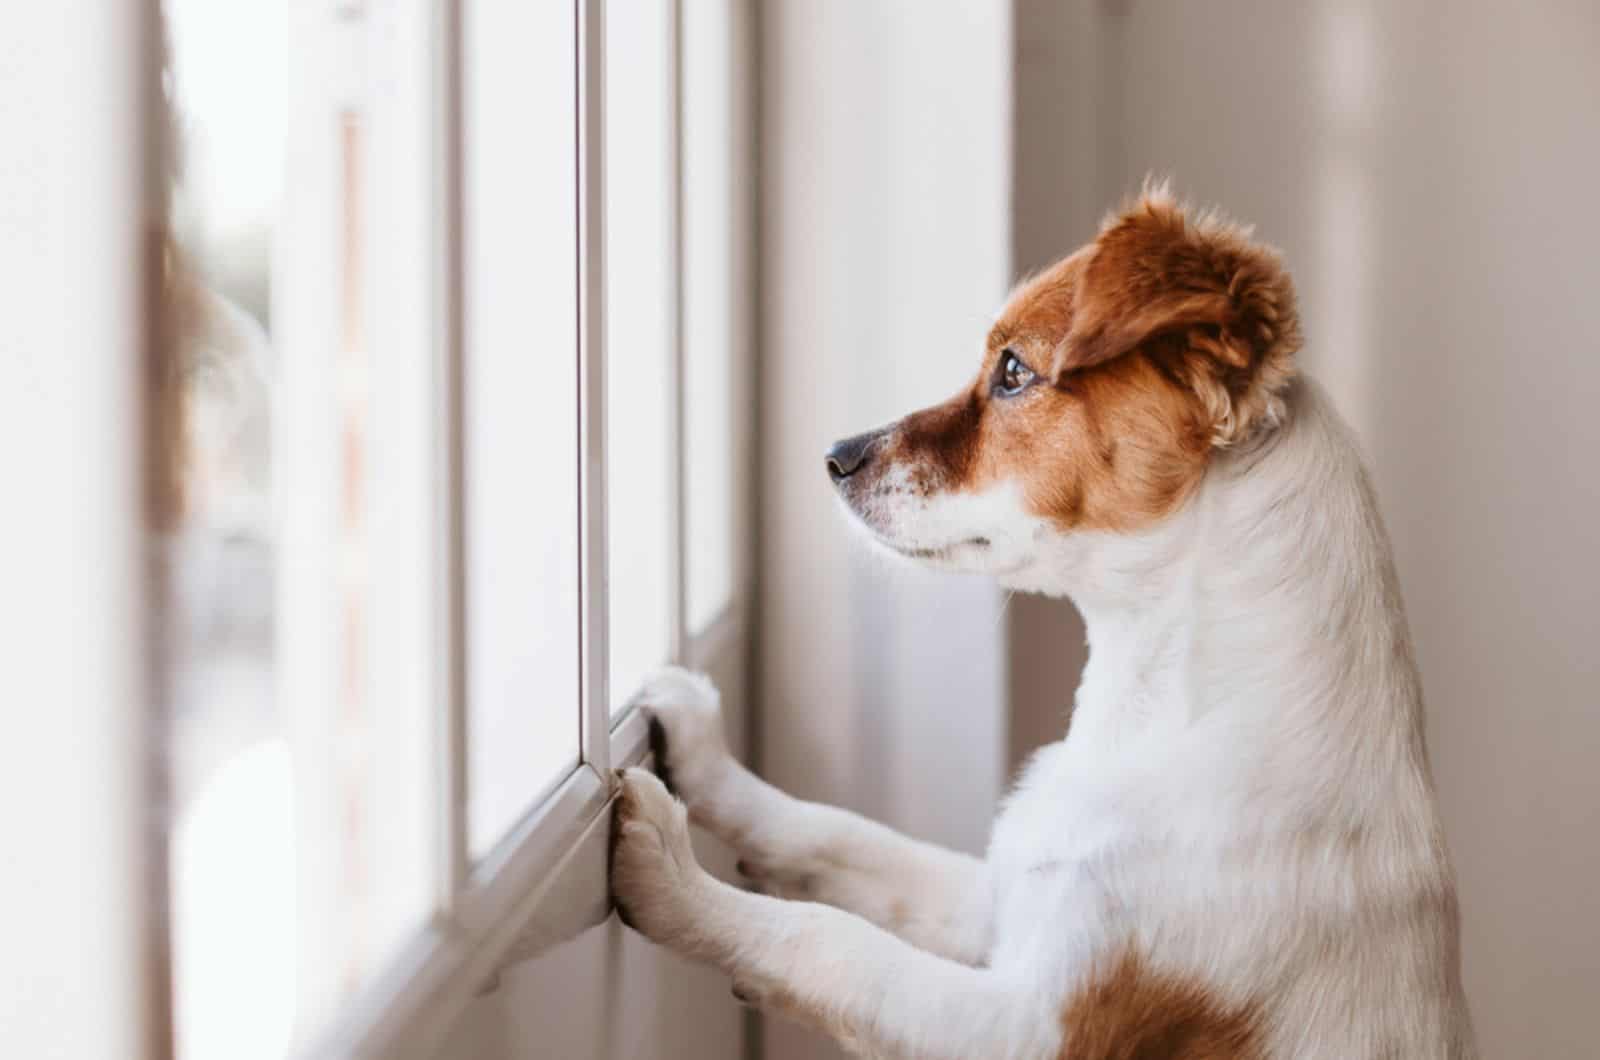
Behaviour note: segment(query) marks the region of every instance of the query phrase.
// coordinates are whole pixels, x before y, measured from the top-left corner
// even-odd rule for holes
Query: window
[[[578,243],[576,23],[571,5],[476,3],[463,10],[463,406],[465,517],[468,782],[470,849],[474,859],[485,855],[544,790],[579,761],[579,588]]]
[[[673,602],[677,584],[673,558],[679,526],[674,496],[678,473],[678,339],[676,230],[678,209],[675,172],[676,82],[672,5],[664,0],[618,0],[608,6],[606,22],[605,150],[607,384],[607,498],[610,619],[609,676],[611,711],[618,712],[646,674],[673,654],[679,621]]]
[[[729,24],[709,5],[685,4],[680,27],[681,117],[682,412],[683,621],[691,636],[703,636],[734,607],[739,568],[741,511],[736,499],[744,494],[748,462],[744,450],[736,348],[747,324],[738,298],[742,241],[739,215],[727,206],[740,201],[743,191],[735,180],[741,169],[734,153],[741,113],[734,87],[735,66],[719,59],[729,47]]]
[[[736,439],[733,345],[739,321],[734,300],[735,212],[732,68],[724,59],[730,46],[728,13],[716,5],[679,5],[667,0],[610,0],[606,22],[606,177],[607,493],[610,622],[610,710],[620,712],[645,675],[669,659],[681,657],[730,610],[737,568],[737,515],[733,505],[746,466]]]
[[[730,78],[694,67],[729,65],[728,9],[658,0],[610,0],[602,32],[598,0],[545,4],[355,0],[317,4],[270,0],[241,9],[204,0],[163,0],[168,52],[164,99],[174,135],[160,345],[170,383],[156,398],[166,502],[157,532],[164,560],[163,692],[173,796],[169,865],[176,1042],[180,1056],[282,1056],[307,1047],[419,1048],[497,966],[546,875],[602,822],[610,767],[643,755],[643,721],[620,710],[650,670],[672,659],[708,663],[708,632],[730,654],[741,644],[738,421]]]
[[[393,35],[390,48],[367,50],[369,40],[412,30],[396,5],[343,11],[277,2],[226,8],[203,0],[168,0],[169,110],[176,134],[165,285],[175,391],[170,436],[175,486],[167,531],[170,748],[174,799],[170,864],[177,1043],[183,1056],[282,1055],[298,1035],[325,1023],[429,922],[438,860],[431,795],[433,712],[441,685],[435,643],[436,583],[426,575],[437,553],[428,147],[421,42]]]

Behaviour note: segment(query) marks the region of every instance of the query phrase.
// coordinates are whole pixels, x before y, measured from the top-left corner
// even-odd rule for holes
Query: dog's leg
[[[652,774],[634,768],[623,775],[617,804],[612,859],[612,887],[621,917],[648,937],[691,958],[714,964],[732,976],[734,993],[750,1003],[788,1015],[828,1033],[848,1047],[868,1056],[939,1058],[1055,1056],[1061,1030],[1047,999],[989,969],[974,968],[925,952],[845,912],[810,902],[793,902],[739,890],[713,878],[697,865],[689,840],[686,810]]]
[[[852,912],[924,949],[970,965],[985,960],[991,939],[993,911],[986,868],[980,860],[905,837],[882,825],[840,809],[794,799],[749,773],[726,751],[716,689],[702,676],[671,668],[652,680],[638,698],[653,720],[652,733],[661,774],[686,803],[691,817],[740,852],[740,871],[771,895],[822,902]]]

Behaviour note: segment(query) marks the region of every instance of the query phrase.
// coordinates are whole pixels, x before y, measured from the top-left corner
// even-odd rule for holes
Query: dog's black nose
[[[827,469],[831,479],[836,483],[854,474],[868,463],[873,444],[881,435],[882,431],[871,431],[835,443],[826,454]]]

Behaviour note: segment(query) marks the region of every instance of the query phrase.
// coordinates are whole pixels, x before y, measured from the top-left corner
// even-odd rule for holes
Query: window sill
[[[471,998],[497,987],[501,972],[604,921],[611,911],[607,871],[612,781],[591,763],[580,763],[472,872],[452,916],[438,918],[353,1004],[345,1020],[305,1054],[317,1057],[432,1057]],[[712,670],[742,645],[746,626],[744,608],[735,603],[685,646],[686,666]],[[641,711],[627,710],[609,728],[609,763],[615,769],[639,764],[649,757],[648,723]]]
[[[432,1057],[456,1016],[474,996],[496,987],[502,970],[601,923],[610,913],[607,867],[612,785],[588,763],[581,765],[474,870],[454,917],[433,924],[364,995],[342,1026],[308,1053],[312,1056]],[[612,761],[620,767],[641,763],[648,751],[648,728],[642,716],[630,711],[612,732]]]

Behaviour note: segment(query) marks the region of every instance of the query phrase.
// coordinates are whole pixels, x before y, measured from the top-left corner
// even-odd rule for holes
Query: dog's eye
[[[1009,349],[1002,351],[997,381],[997,389],[1007,395],[1014,395],[1032,384],[1037,378],[1035,373]]]

